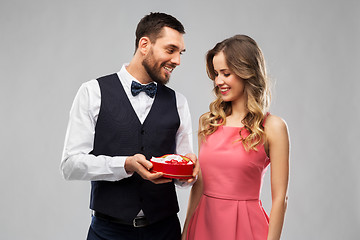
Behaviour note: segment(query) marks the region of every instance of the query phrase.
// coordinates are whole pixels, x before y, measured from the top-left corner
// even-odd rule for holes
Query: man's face
[[[154,81],[162,84],[166,84],[169,80],[172,72],[176,66],[180,65],[180,55],[185,51],[183,35],[177,31],[168,27],[164,27],[160,36],[155,42],[156,43],[151,43],[150,49],[143,61],[142,64],[150,77]]]

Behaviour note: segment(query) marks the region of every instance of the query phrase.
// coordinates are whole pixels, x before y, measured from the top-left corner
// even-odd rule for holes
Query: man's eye
[[[174,54],[174,49],[168,49],[168,53],[172,54],[173,52]]]

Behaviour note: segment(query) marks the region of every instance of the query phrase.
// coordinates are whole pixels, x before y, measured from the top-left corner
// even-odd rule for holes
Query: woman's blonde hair
[[[214,48],[208,51],[206,58],[206,68],[209,78],[214,81],[214,91],[216,98],[209,106],[210,111],[204,114],[200,118],[198,136],[201,141],[205,140],[207,136],[215,132],[218,127],[225,124],[226,116],[230,115],[232,111],[231,106],[231,102],[226,102],[222,100],[221,94],[219,89],[215,83],[215,72],[213,64],[213,57],[223,51],[229,69],[240,78],[243,79],[245,84],[244,91],[247,97],[247,101],[246,106],[248,113],[241,122],[245,126],[239,131],[240,139],[247,151],[251,149],[256,150],[257,145],[264,142],[264,130],[262,125],[266,114],[269,108],[271,96],[268,77],[266,72],[265,61],[261,50],[253,39],[245,35],[236,35],[216,44]],[[243,130],[246,129],[250,134],[244,137]]]

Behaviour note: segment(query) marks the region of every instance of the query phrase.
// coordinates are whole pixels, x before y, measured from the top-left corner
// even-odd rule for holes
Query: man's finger
[[[193,177],[196,177],[198,174],[200,169],[200,165],[198,161],[195,163],[195,165],[193,171]]]
[[[156,184],[160,184],[172,182],[172,179],[162,177],[160,178],[159,178],[151,180],[150,181]]]
[[[191,159],[193,163],[196,163],[197,162],[197,158],[195,154],[193,153],[189,153],[185,155],[187,157]]]
[[[145,172],[143,178],[148,180],[156,184],[158,184],[167,183],[172,181],[172,179],[166,178],[163,177],[164,174],[160,172],[154,173],[149,172]]]
[[[143,167],[149,171],[153,166],[153,164],[149,161],[144,158],[140,158],[136,161],[143,166]]]

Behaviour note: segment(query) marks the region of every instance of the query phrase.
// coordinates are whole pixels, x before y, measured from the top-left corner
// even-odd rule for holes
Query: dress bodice
[[[241,127],[219,126],[217,130],[206,139],[201,145],[199,156],[200,166],[201,166],[204,185],[204,194],[214,197],[226,199],[243,200],[255,200],[259,199],[263,178],[271,159],[267,157],[263,144],[257,145],[257,151],[254,150],[246,151],[240,139],[239,131]]]

